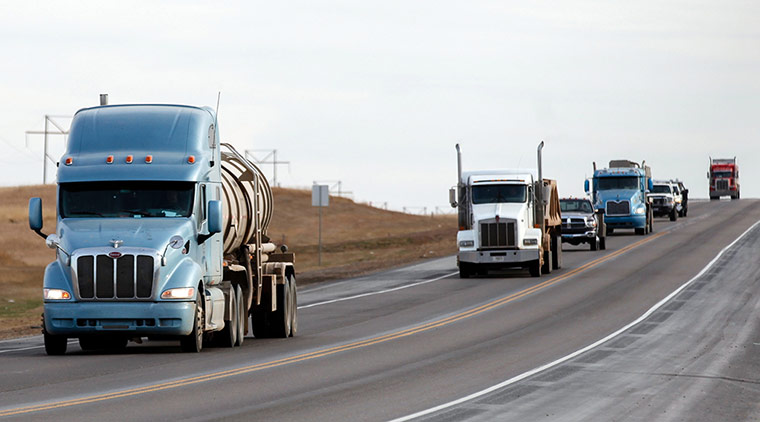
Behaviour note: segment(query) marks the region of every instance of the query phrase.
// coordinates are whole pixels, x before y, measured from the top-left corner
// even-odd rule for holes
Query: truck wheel
[[[720,198],[715,196],[710,196],[710,200],[712,201],[713,200],[717,200]]]
[[[678,216],[677,210],[674,207],[670,214],[670,221],[675,221],[677,220]]]
[[[238,304],[238,324],[237,339],[236,346],[242,346],[246,333],[246,324],[248,316],[246,305],[245,296],[243,295],[242,288],[238,285],[236,288],[236,292]]]
[[[229,296],[231,302],[230,307],[231,308],[230,319],[224,321],[225,326],[221,331],[214,333],[214,337],[218,339],[218,345],[222,347],[234,347],[237,343],[237,338],[239,322],[238,310],[239,308],[238,303],[237,286],[233,286],[230,291]]]
[[[193,353],[197,353],[201,351],[203,346],[204,309],[203,311],[201,292],[199,290],[195,308],[193,328],[190,334],[183,336],[180,340],[180,347],[183,352]]]
[[[562,244],[561,237],[556,235],[552,237],[552,260],[554,269],[562,269]]]
[[[267,311],[258,310],[254,309],[251,313],[251,326],[253,335],[257,338],[265,338],[269,337],[269,316]]]
[[[595,237],[589,241],[590,245],[590,250],[592,251],[596,251],[597,249],[597,238]]]
[[[551,255],[551,251],[545,251],[544,254],[544,264],[542,270],[541,268],[542,273],[546,274],[550,274],[552,270]]]
[[[291,297],[291,318],[290,336],[293,337],[297,334],[298,322],[297,297],[297,288],[296,279],[294,275],[289,276]]]
[[[292,305],[290,293],[289,281],[286,277],[285,283],[276,285],[277,303],[277,310],[271,313],[271,325],[270,336],[276,338],[287,338],[290,334],[290,327],[291,305]]]
[[[45,350],[48,355],[64,355],[66,351],[67,347],[67,337],[49,334],[46,332],[44,332],[44,342]]]
[[[470,270],[469,265],[463,262],[459,262],[459,277],[464,279],[465,278],[469,278],[470,276]]]
[[[613,228],[609,227],[606,228],[606,233],[607,235],[612,234],[613,234],[614,230]]]
[[[534,260],[529,266],[530,275],[533,277],[541,277],[541,269],[540,260]]]
[[[646,228],[646,227],[642,228],[635,228],[635,234],[638,235],[644,235],[647,233]]]

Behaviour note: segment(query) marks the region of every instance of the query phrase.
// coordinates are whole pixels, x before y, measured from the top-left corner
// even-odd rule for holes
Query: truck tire
[[[237,338],[239,326],[239,319],[238,312],[239,314],[238,296],[236,288],[238,286],[233,286],[230,291],[229,296],[231,302],[230,307],[231,308],[230,319],[224,321],[225,326],[221,331],[214,333],[215,343],[222,347],[234,347],[237,343]]]
[[[598,238],[595,237],[589,241],[590,245],[590,250],[592,251],[596,251],[597,249],[597,242]]]
[[[459,262],[459,277],[463,279],[469,278],[470,276],[470,269],[468,264],[463,262]]]
[[[46,332],[44,332],[44,345],[47,355],[64,355],[66,352],[68,339],[64,336],[53,335]]]
[[[647,228],[646,226],[643,228],[635,228],[635,234],[638,235],[643,235],[647,234]]]
[[[678,216],[678,212],[677,212],[676,208],[673,208],[670,214],[670,221],[677,221]]]
[[[290,336],[293,337],[297,334],[298,325],[297,288],[296,279],[294,275],[291,275],[288,277],[290,282],[291,302],[291,311]]]
[[[245,297],[243,293],[242,289],[239,284],[236,288],[236,292],[238,304],[238,326],[236,346],[242,346],[246,333],[246,324],[248,316]]]
[[[202,302],[202,292],[199,291],[197,297],[195,308],[193,327],[192,332],[180,339],[180,347],[183,352],[192,353],[198,353],[203,349],[204,313]]]
[[[550,274],[552,271],[551,251],[545,251],[544,254],[544,264],[542,270],[541,268],[542,273],[546,274]]]
[[[540,260],[536,259],[538,260],[533,261],[529,266],[530,275],[533,277],[541,277],[541,269]]]
[[[552,260],[554,269],[562,269],[562,244],[561,237],[555,234],[552,238]]]
[[[607,227],[606,229],[606,233],[607,235],[612,234],[614,233],[614,229],[610,227]]]
[[[251,313],[251,327],[254,337],[259,338],[268,338],[270,330],[269,327],[269,312],[262,310],[258,309],[254,309]]]
[[[292,298],[290,295],[290,284],[288,279],[286,278],[284,284],[276,284],[277,304],[277,310],[271,313],[270,328],[270,336],[276,338],[286,338],[290,335],[291,327],[291,314]]]
[[[603,237],[599,238],[599,249],[602,250],[606,250],[606,237]]]
[[[712,201],[713,200],[717,200],[720,198],[715,196],[710,196],[710,200]]]

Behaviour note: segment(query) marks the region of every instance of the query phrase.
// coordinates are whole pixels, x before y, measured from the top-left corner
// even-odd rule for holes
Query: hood
[[[625,200],[634,201],[634,198],[638,198],[641,193],[639,190],[605,190],[597,192],[597,197],[604,202],[612,200]]]
[[[564,212],[562,213],[562,217],[563,219],[570,218],[574,218],[579,219],[587,218],[594,215],[593,213],[586,213],[584,212],[576,211],[574,212]]]
[[[110,247],[112,238],[123,242],[119,247],[140,247],[163,251],[172,236],[179,235],[186,241],[194,237],[195,232],[192,220],[187,218],[69,218],[59,221],[58,228],[58,234],[61,239],[61,244],[68,252],[73,253],[78,249],[92,247]]]
[[[492,219],[498,215],[500,218],[520,220],[525,214],[525,210],[527,207],[527,202],[521,203],[507,203],[485,204],[479,204],[473,205],[473,219],[476,221]]]

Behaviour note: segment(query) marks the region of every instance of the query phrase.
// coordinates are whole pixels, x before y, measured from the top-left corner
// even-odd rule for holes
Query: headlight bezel
[[[460,248],[471,248],[475,246],[474,241],[475,240],[461,240],[463,241],[459,241],[458,244]]]
[[[178,288],[172,288],[164,290],[161,294],[161,299],[166,300],[187,300],[191,299],[195,297],[195,287],[180,287]]]
[[[64,289],[50,288],[43,288],[43,299],[45,300],[60,301],[64,301],[71,300],[72,296],[71,293]]]

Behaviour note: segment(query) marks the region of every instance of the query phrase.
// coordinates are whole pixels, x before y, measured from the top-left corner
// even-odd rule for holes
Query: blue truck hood
[[[616,201],[627,200],[631,202],[632,210],[634,205],[644,202],[641,199],[642,195],[641,191],[632,189],[630,190],[605,190],[597,192],[597,199],[593,205],[597,208],[602,208],[606,206],[607,201],[611,200]]]
[[[150,248],[162,252],[172,236],[179,235],[186,241],[194,238],[195,233],[193,220],[186,218],[70,218],[59,221],[58,232],[64,249],[73,254],[76,249],[92,247],[112,247],[111,240],[115,239],[123,241],[121,247],[135,247]]]

